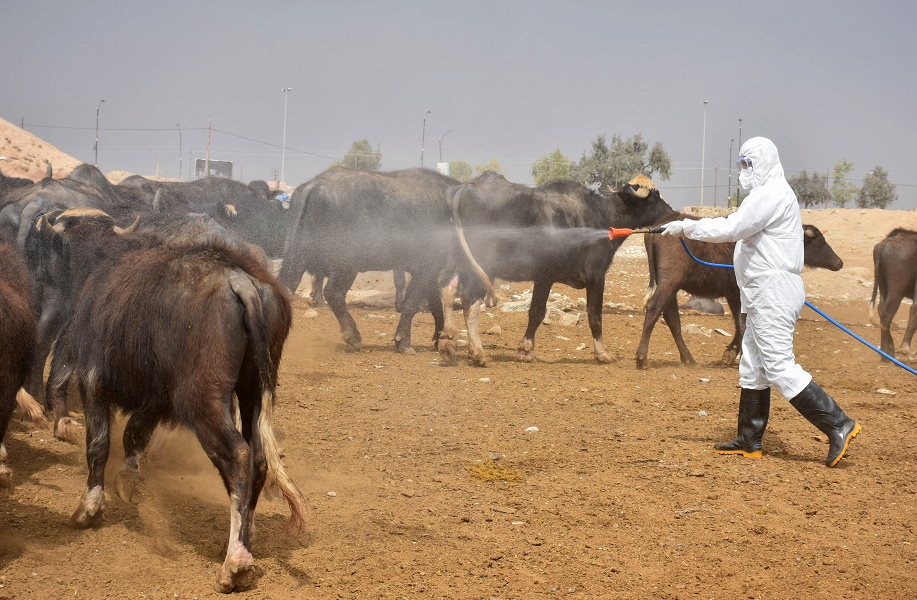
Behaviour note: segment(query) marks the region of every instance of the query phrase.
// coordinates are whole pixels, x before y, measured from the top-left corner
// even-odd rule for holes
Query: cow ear
[[[134,222],[128,227],[124,229],[116,226],[114,227],[114,231],[120,235],[122,235],[135,232],[138,228],[140,223],[140,216],[137,216]]]

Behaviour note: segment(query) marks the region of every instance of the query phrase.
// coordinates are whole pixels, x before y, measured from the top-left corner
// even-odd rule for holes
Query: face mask
[[[753,188],[754,178],[753,169],[745,169],[739,173],[739,181],[741,185],[744,190],[750,190]]]

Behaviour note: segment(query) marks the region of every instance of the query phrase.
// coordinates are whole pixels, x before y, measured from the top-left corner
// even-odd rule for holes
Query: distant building
[[[232,179],[233,173],[233,161],[209,160],[209,174],[207,171],[207,165],[208,161],[204,159],[195,159],[195,178],[200,179],[207,176],[222,177]]]

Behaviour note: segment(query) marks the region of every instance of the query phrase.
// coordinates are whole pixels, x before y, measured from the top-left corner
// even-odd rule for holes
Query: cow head
[[[43,232],[61,234],[79,225],[89,225],[95,227],[111,227],[116,234],[123,235],[136,231],[139,226],[140,220],[139,215],[128,228],[122,228],[116,225],[114,219],[106,213],[97,209],[73,208],[62,211],[56,211],[42,215],[37,225],[38,229]]]
[[[804,263],[808,266],[824,268],[833,271],[839,271],[843,266],[843,260],[839,257],[828,243],[821,231],[813,225],[803,225],[804,233]]]

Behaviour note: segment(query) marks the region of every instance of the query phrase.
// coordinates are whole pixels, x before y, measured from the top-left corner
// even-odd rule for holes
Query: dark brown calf
[[[894,356],[895,352],[894,342],[891,334],[891,324],[903,298],[914,299],[917,280],[917,232],[897,227],[884,239],[875,245],[873,251],[875,280],[870,305],[870,318],[872,319],[875,308],[877,292],[880,296],[878,310],[880,330],[881,349],[888,354]],[[911,342],[917,326],[917,303],[913,303],[910,309],[907,326],[898,355],[902,358],[909,359]]]
[[[159,423],[183,425],[194,433],[221,476],[230,498],[230,534],[226,557],[217,579],[217,591],[226,592],[248,585],[253,566],[251,547],[255,509],[264,484],[277,482],[292,512],[290,527],[303,528],[305,505],[301,494],[284,470],[271,424],[281,351],[291,324],[290,297],[257,258],[215,238],[207,245],[196,242],[167,243],[154,234],[118,230],[111,218],[98,211],[66,211],[39,226],[59,256],[60,276],[68,278],[70,292],[75,295],[73,311],[57,343],[46,392],[56,412],[66,405],[67,383],[75,377],[83,400],[86,417],[87,487],[72,518],[79,527],[97,524],[104,508],[104,468],[109,454],[111,410],[116,406],[130,416],[123,435],[125,462],[115,485],[121,499],[130,502],[140,478],[139,463],[153,432]],[[233,421],[237,409],[240,417],[240,432]]]
[[[683,364],[690,365],[697,364],[683,340],[677,297],[679,289],[703,298],[725,298],[734,322],[734,336],[724,351],[721,362],[726,365],[732,365],[740,353],[745,328],[740,316],[741,309],[740,294],[733,269],[705,266],[693,260],[684,249],[679,238],[656,235],[645,235],[644,240],[648,260],[649,278],[644,326],[636,355],[636,367],[646,369],[649,340],[654,327],[661,314],[673,336]],[[819,229],[811,225],[804,225],[804,261],[806,265],[838,271],[844,263],[828,244]],[[689,249],[698,259],[711,263],[732,265],[735,243],[715,243],[686,240]],[[685,215],[677,215],[665,219],[656,225],[690,217]]]
[[[35,316],[33,310],[31,291],[31,280],[26,267],[17,248],[13,245],[0,240],[0,495],[8,493],[11,483],[11,474],[6,464],[7,453],[3,442],[10,418],[17,401],[17,392],[24,393],[20,389],[26,378],[34,356],[35,334]]]

